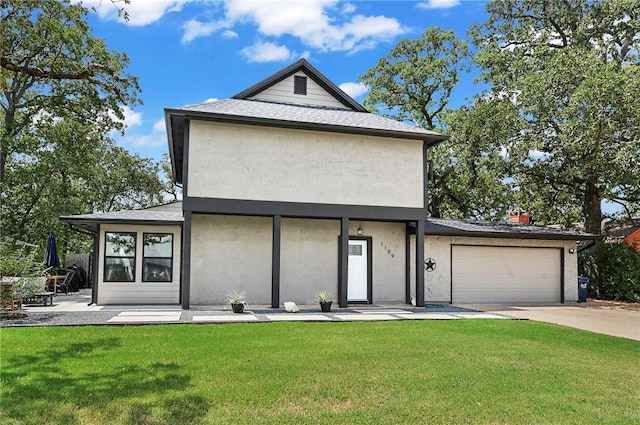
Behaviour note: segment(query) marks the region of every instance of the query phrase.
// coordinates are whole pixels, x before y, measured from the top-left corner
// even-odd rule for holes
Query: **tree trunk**
[[[587,180],[586,185],[583,210],[584,210],[585,224],[585,231],[596,235],[600,235],[602,231],[601,228],[602,217],[601,204],[601,199],[597,185],[597,176],[590,176]]]

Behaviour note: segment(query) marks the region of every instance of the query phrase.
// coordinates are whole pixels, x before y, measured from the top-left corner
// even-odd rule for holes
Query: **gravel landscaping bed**
[[[68,326],[91,325],[105,324],[111,318],[120,312],[114,311],[103,312],[101,311],[92,311],[88,312],[71,312],[49,313],[25,313],[27,317],[17,318],[8,318],[8,320],[3,319],[0,313],[0,327],[15,327],[38,326]]]

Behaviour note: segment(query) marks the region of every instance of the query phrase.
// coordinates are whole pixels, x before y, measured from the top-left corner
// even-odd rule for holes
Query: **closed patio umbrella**
[[[47,246],[46,248],[44,262],[47,267],[56,267],[60,264],[59,257],[57,252],[56,239],[55,233],[52,230],[49,234]]]

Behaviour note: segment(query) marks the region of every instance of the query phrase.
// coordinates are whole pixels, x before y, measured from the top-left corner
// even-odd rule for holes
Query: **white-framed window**
[[[143,244],[142,277],[142,282],[171,282],[173,275],[173,233],[143,233]]]
[[[104,274],[103,278],[105,282],[135,282],[136,251],[136,244],[137,234],[134,232],[105,232],[105,239]]]

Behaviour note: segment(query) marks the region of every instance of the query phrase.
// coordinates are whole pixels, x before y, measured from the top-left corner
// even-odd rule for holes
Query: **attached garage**
[[[452,303],[557,303],[563,301],[561,296],[563,284],[562,278],[561,249],[531,247],[452,245]]]
[[[525,223],[489,222],[470,220],[451,220],[428,218],[425,223],[424,260],[424,298],[426,302],[462,304],[542,304],[572,302],[578,301],[578,272],[577,261],[578,241],[594,240],[594,235],[551,227],[531,225]],[[415,259],[415,239],[412,239],[408,264],[409,276],[407,288],[416,288],[413,278]]]

